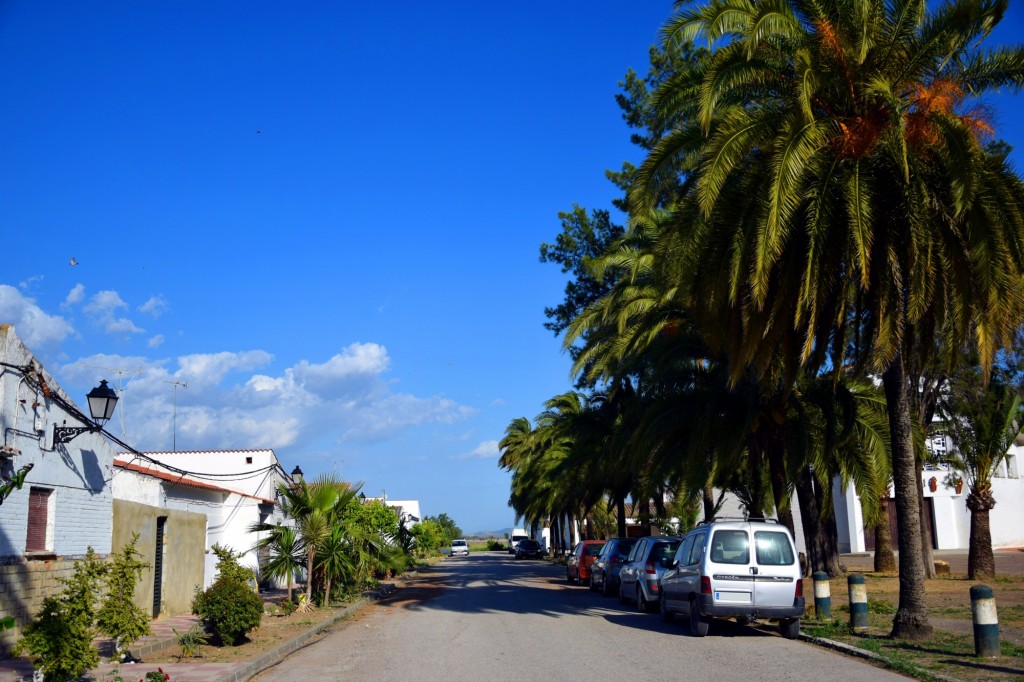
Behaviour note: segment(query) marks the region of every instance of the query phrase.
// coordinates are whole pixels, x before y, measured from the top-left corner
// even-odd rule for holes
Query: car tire
[[[691,636],[696,637],[703,637],[707,635],[709,628],[709,618],[700,614],[697,604],[691,601],[690,605],[689,622],[689,627]]]
[[[779,621],[779,629],[782,636],[787,639],[798,639],[800,632],[800,618],[794,619],[783,619]]]
[[[623,592],[623,585],[620,579],[618,590],[618,599],[620,604],[627,604],[627,599]]]
[[[574,580],[570,572],[567,571],[566,578],[567,582],[571,584],[574,584]]]
[[[589,583],[589,590],[592,592],[597,591],[597,587],[592,573]]]
[[[643,596],[642,589],[638,582],[636,589],[636,593],[635,604],[636,608],[639,613],[647,613],[648,609],[647,603]]]
[[[604,597],[608,597],[613,596],[612,588],[606,576],[602,583],[601,593]]]
[[[668,609],[664,594],[663,592],[659,598],[659,610],[662,622],[665,623],[671,623],[673,620],[673,613]]]

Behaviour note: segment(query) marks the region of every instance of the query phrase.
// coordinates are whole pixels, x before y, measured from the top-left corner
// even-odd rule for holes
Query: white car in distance
[[[450,556],[469,556],[469,549],[467,541],[464,539],[456,539],[452,541],[450,551]]]

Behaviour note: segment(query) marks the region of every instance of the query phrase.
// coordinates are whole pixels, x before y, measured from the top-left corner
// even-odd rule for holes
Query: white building
[[[286,519],[277,500],[278,484],[289,485],[293,482],[282,468],[272,449],[244,450],[168,452],[146,452],[135,458],[129,453],[120,453],[117,464],[119,474],[114,478],[116,498],[149,505],[205,514],[208,520],[204,580],[207,587],[215,580],[217,557],[209,550],[215,543],[244,554],[240,561],[243,566],[257,567],[260,562],[255,546],[261,535],[249,530],[256,523],[287,524]]]

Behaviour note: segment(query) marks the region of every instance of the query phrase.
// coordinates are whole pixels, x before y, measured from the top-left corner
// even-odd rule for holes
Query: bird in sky
[[[71,266],[76,266],[79,264],[75,257],[71,257],[69,264]]]

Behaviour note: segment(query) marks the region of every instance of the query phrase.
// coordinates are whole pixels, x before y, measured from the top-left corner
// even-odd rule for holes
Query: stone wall
[[[14,616],[18,625],[12,630],[0,632],[0,656],[6,656],[21,634],[21,628],[37,614],[44,598],[60,591],[63,587],[56,579],[70,577],[75,559],[62,557],[58,559],[29,561],[23,560],[12,560],[0,565],[0,616]]]

